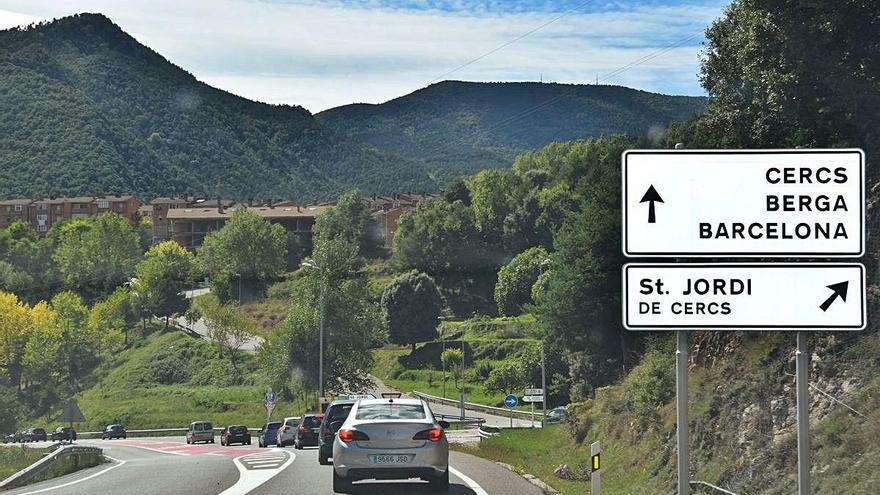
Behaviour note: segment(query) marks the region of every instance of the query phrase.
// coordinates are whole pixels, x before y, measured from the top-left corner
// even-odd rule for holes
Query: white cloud
[[[528,31],[557,15],[544,12],[500,13],[494,10],[474,12],[353,7],[334,2],[314,3],[269,3],[250,0],[121,2],[110,0],[48,0],[0,1],[11,17],[19,11],[24,19],[58,17],[84,11],[103,12],[133,36],[208,83],[252,99],[276,103],[300,104],[313,111],[351,102],[380,102],[416,90],[449,70]],[[578,13],[567,16],[536,33],[453,74],[448,79],[494,81],[537,80],[542,73],[545,81],[584,83],[680,39],[703,30],[721,11],[696,4],[616,12]],[[692,42],[607,81],[647,90],[681,94],[701,94],[696,75],[698,47]],[[8,18],[0,14],[0,24]]]

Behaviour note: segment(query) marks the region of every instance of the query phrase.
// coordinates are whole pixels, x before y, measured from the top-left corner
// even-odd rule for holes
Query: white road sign
[[[522,398],[522,402],[527,403],[533,403],[542,402],[543,400],[543,395],[527,395]]]
[[[663,264],[625,264],[623,271],[623,321],[626,328],[632,330],[666,329],[777,330],[862,330],[866,324],[865,270],[863,265],[851,263],[729,263],[709,264],[691,263]]]
[[[636,257],[824,257],[858,257],[864,254],[865,236],[865,191],[864,153],[857,149],[835,149],[819,150],[800,149],[796,150],[632,150],[624,153],[622,166],[623,250],[625,255]]]
[[[543,395],[543,389],[539,388],[526,388],[524,391],[524,395]]]

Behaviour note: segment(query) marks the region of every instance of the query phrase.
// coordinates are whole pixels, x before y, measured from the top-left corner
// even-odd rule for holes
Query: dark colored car
[[[294,435],[294,445],[295,449],[302,449],[306,446],[318,446],[321,426],[324,415],[320,414],[305,414],[300,421]]]
[[[558,407],[551,410],[547,415],[545,422],[547,424],[557,424],[566,422],[568,418],[568,410],[564,407]]]
[[[44,428],[30,428],[23,431],[20,435],[19,442],[30,442],[47,441],[47,434]]]
[[[127,439],[127,433],[125,429],[122,425],[116,424],[112,424],[106,426],[102,433],[101,438],[111,440],[115,438]]]
[[[228,446],[234,443],[238,443],[242,445],[251,445],[251,435],[247,426],[239,425],[230,425],[223,429],[220,435],[220,442],[222,446]]]
[[[60,441],[75,441],[77,437],[76,431],[72,427],[66,426],[62,426],[57,428],[52,432],[50,437],[51,441],[55,442]]]
[[[329,460],[332,455],[332,450],[336,431],[340,428],[347,418],[353,406],[359,399],[334,400],[327,407],[319,431],[319,444],[318,461],[320,465],[328,465],[332,463]]]
[[[270,445],[277,445],[277,432],[283,422],[272,422],[264,424],[259,433],[258,442],[259,447],[266,447]]]
[[[19,437],[18,433],[12,433],[4,436],[3,441],[5,443],[14,443],[19,441]]]

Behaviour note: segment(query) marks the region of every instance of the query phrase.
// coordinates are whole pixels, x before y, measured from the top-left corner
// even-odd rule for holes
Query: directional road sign
[[[862,264],[848,263],[707,263],[647,264],[636,263],[624,265],[623,323],[629,330],[670,329],[712,329],[729,330],[746,329],[805,330],[860,330],[866,327],[865,269]]]
[[[632,150],[624,153],[622,166],[623,250],[625,255],[636,257],[807,257],[816,258],[839,257],[859,257],[865,253],[865,154],[859,149],[797,150]]]
[[[509,394],[505,397],[504,401],[504,405],[509,408],[517,407],[518,403],[518,399],[516,395],[512,394]]]
[[[543,389],[539,388],[526,388],[524,392],[524,395],[543,395]]]
[[[542,402],[544,398],[543,395],[527,395],[522,398],[522,402],[527,403],[533,403]]]
[[[62,414],[58,419],[60,422],[67,423],[75,423],[85,422],[86,420],[77,403],[74,399],[65,404]]]

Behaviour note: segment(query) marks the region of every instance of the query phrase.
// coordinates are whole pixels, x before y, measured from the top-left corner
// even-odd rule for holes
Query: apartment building
[[[127,219],[133,224],[137,224],[140,217],[138,213],[139,203],[133,195],[103,195],[101,196],[62,197],[17,198],[0,201],[0,228],[5,228],[14,222],[20,220],[29,222],[37,233],[46,233],[54,223],[62,220],[100,215],[109,212],[113,213]]]

